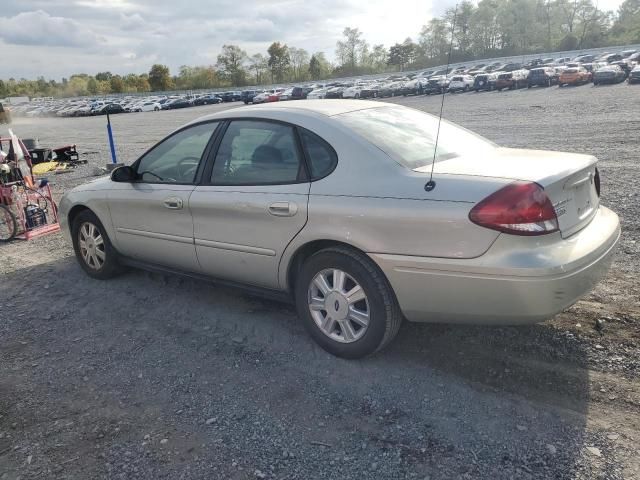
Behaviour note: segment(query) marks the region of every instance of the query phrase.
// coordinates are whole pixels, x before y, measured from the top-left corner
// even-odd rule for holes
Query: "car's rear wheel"
[[[118,261],[117,253],[113,247],[107,234],[102,224],[95,214],[87,209],[78,214],[73,223],[72,230],[72,237],[74,250],[79,263],[85,272],[90,276],[97,279],[106,279],[111,278],[121,273],[123,269]]]
[[[387,280],[377,266],[365,255],[347,248],[337,247],[320,251],[312,256],[304,263],[295,283],[295,297],[298,314],[305,327],[312,337],[323,349],[336,356],[353,359],[363,357],[383,348],[396,336],[402,320],[402,316],[393,291]]]

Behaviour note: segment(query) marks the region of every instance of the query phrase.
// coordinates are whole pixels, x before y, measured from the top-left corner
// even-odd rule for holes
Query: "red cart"
[[[27,240],[60,230],[57,208],[53,200],[50,188],[46,181],[37,181],[33,176],[31,170],[31,159],[28,151],[22,142],[16,136],[9,138],[0,138],[0,150],[12,153],[6,158],[0,158],[0,241],[8,241],[14,238],[18,238]]]

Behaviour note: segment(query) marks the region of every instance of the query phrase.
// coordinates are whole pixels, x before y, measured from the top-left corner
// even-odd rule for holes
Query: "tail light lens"
[[[469,215],[470,220],[478,225],[495,230],[510,234],[527,236],[542,235],[558,231],[558,220],[553,205],[542,187],[536,183],[530,182],[514,182],[492,194],[477,204],[471,211]]]
[[[600,197],[601,185],[601,183],[599,171],[596,167],[595,169],[594,182],[594,184],[598,197]]]

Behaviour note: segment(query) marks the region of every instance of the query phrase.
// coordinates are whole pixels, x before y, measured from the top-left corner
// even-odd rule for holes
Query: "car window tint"
[[[192,183],[195,179],[196,171],[202,155],[207,144],[217,125],[217,122],[193,126],[171,136],[155,147],[142,158],[138,164],[137,171],[141,181],[151,183]]]
[[[293,183],[304,180],[304,172],[297,148],[294,129],[290,126],[272,122],[236,120],[230,124],[222,140],[216,156],[210,183],[222,185],[252,185]]]
[[[321,178],[327,175],[334,169],[337,162],[337,156],[333,148],[326,142],[316,135],[304,129],[300,129],[300,135],[305,153],[310,163],[312,181]]]

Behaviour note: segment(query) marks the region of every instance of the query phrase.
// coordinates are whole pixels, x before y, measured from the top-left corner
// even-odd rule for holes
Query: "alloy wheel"
[[[352,343],[362,338],[368,328],[370,319],[370,308],[364,289],[353,277],[339,269],[334,268],[323,270],[314,277],[308,289],[308,305],[312,318],[322,333],[335,341],[343,343]]]
[[[81,226],[78,233],[78,243],[81,255],[86,265],[93,270],[99,270],[104,265],[106,258],[105,246],[103,237],[98,227],[92,223],[88,222],[84,222]]]

